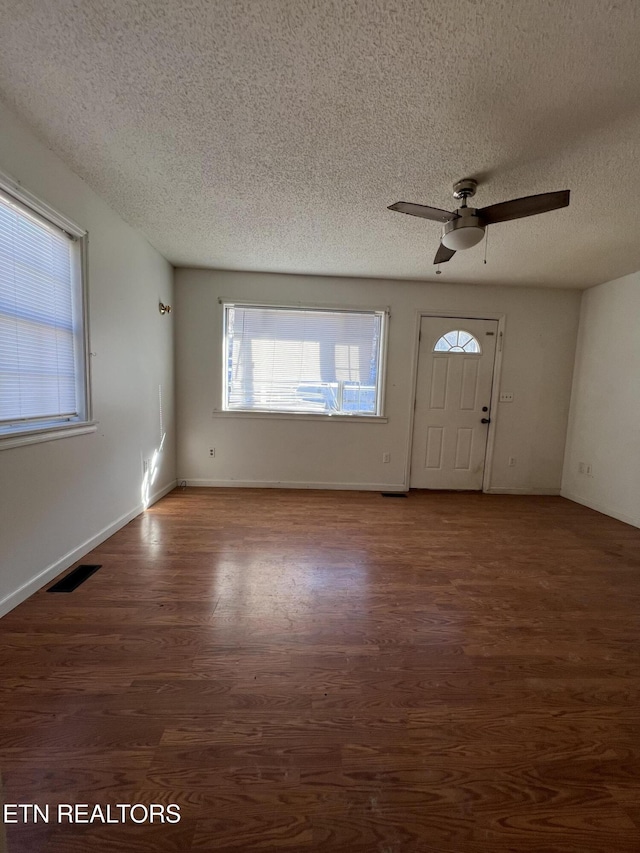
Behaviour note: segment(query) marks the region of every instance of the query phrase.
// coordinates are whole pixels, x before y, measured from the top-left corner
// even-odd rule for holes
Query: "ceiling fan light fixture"
[[[452,221],[446,224],[442,238],[442,244],[453,251],[458,251],[470,248],[476,245],[483,239],[485,231],[484,227],[480,225],[477,217],[471,216],[467,216]]]
[[[494,204],[479,209],[468,207],[467,200],[475,195],[477,184],[476,179],[466,178],[454,184],[453,192],[454,198],[463,200],[461,206],[455,211],[447,211],[439,208],[402,201],[390,205],[389,209],[421,218],[445,223],[440,243],[434,261],[436,265],[450,261],[457,251],[471,248],[482,240],[487,226],[553,211],[569,206],[570,200],[570,190],[564,190],[528,196]]]

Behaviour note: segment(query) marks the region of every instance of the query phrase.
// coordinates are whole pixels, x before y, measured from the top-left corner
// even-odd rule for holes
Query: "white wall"
[[[640,271],[633,274],[585,291],[583,295],[562,489],[563,496],[640,527]],[[591,466],[591,474],[580,473],[580,463]]]
[[[560,488],[580,298],[577,291],[350,279],[183,269],[176,271],[176,345],[178,445],[178,477],[194,485],[287,485],[399,490],[404,486],[412,408],[417,312],[468,312],[472,316],[507,315],[501,388],[515,393],[514,403],[501,403],[493,413],[497,426],[491,484],[493,490],[533,493],[558,493]],[[219,297],[237,300],[391,308],[386,397],[387,423],[301,420],[213,413],[221,404],[222,312]],[[382,452],[391,452],[391,464],[382,464]],[[516,467],[508,467],[508,457],[517,457]],[[209,456],[209,447],[216,447],[215,459]]]
[[[175,484],[175,430],[174,426],[172,317],[160,317],[157,300],[172,302],[172,267],[139,235],[129,227],[3,106],[0,104],[0,170],[21,182],[24,187],[89,231],[89,294],[92,361],[94,418],[99,421],[98,432],[0,451],[0,615],[14,606],[141,510],[142,459],[150,457],[160,442],[158,387],[162,384],[166,438],[153,491],[156,495]]]

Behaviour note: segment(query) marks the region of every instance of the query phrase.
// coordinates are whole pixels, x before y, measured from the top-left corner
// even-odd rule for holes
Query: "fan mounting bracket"
[[[477,187],[477,180],[469,178],[467,179],[463,179],[457,182],[453,186],[453,196],[457,199],[466,199],[475,195]]]

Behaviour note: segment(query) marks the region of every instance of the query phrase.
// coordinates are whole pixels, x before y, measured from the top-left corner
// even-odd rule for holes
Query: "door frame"
[[[418,366],[421,322],[423,317],[489,320],[498,321],[497,337],[492,376],[492,388],[490,405],[491,419],[488,430],[482,486],[482,493],[490,492],[492,474],[497,415],[506,323],[506,315],[502,313],[479,311],[462,311],[458,309],[452,311],[440,310],[426,310],[418,309],[415,313],[415,323],[412,364],[411,387],[412,391],[408,424],[407,450],[405,464],[404,485],[407,492],[410,488],[411,463],[417,390]]]

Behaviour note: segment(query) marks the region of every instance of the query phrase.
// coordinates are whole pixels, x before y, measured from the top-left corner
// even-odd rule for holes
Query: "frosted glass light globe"
[[[468,224],[470,225],[464,225],[449,231],[443,235],[441,243],[450,250],[457,251],[469,248],[479,243],[482,239],[484,235],[484,228],[476,225]]]

